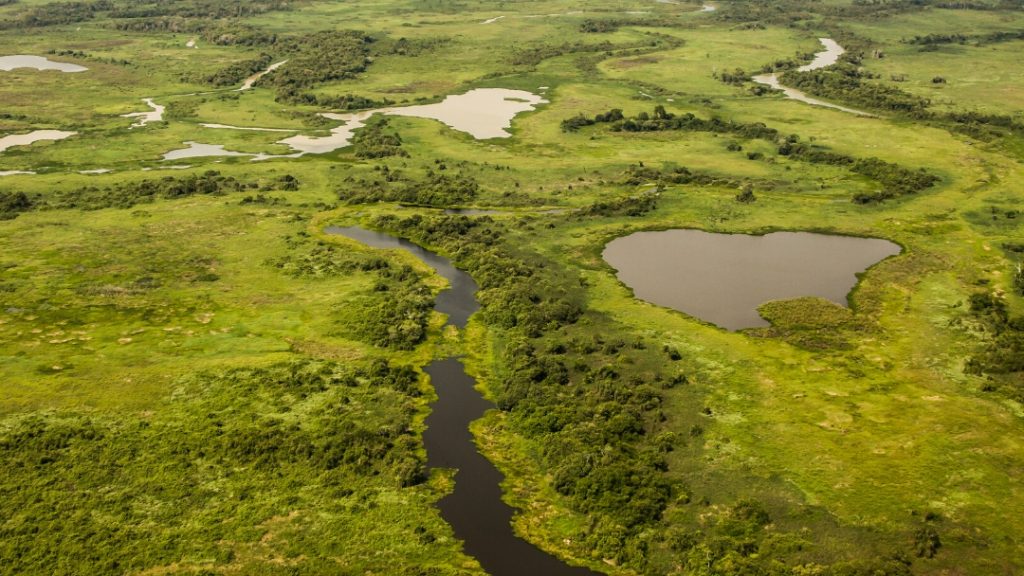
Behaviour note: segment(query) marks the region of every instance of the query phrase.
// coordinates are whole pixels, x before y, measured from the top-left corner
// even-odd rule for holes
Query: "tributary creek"
[[[469,424],[494,407],[475,387],[476,381],[466,373],[464,365],[457,356],[431,362],[425,369],[439,397],[425,423],[424,441],[428,468],[456,469],[454,490],[439,501],[438,506],[442,516],[452,527],[455,534],[464,544],[464,552],[476,559],[491,576],[599,576],[589,569],[570,566],[517,536],[512,529],[513,508],[502,500],[501,483],[504,475],[477,450]],[[476,298],[477,284],[468,274],[454,267],[447,259],[410,242],[382,233],[355,227],[328,227],[326,233],[344,236],[375,248],[404,249],[431,267],[450,282],[450,286],[437,296],[434,309],[448,316],[448,323],[460,329],[464,328],[469,318],[480,306]]]

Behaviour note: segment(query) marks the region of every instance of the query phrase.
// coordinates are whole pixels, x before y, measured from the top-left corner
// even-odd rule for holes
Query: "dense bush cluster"
[[[436,247],[453,256],[456,264],[469,272],[480,286],[478,296],[483,308],[483,314],[488,322],[503,328],[515,328],[530,337],[540,336],[544,331],[575,322],[582,312],[582,291],[579,285],[536,255],[513,250],[499,239],[503,236],[500,226],[489,217],[475,218],[452,215],[425,217],[418,215],[402,218],[388,215],[377,218],[373,227],[389,231],[399,237],[410,238],[422,245]]]
[[[479,194],[480,184],[471,176],[462,174],[448,175],[443,173],[430,171],[421,179],[407,177],[400,171],[383,166],[381,170],[383,177],[373,180],[347,180],[343,189],[339,191],[339,198],[351,204],[378,202],[396,202],[409,205],[439,207],[447,207],[463,205],[472,202]]]
[[[260,47],[274,46],[279,38],[277,34],[233,21],[184,18],[177,16],[161,16],[117,21],[114,26],[117,30],[136,32],[150,32],[195,34],[203,41],[212,44],[224,46],[239,45],[237,46]]]
[[[893,86],[876,83],[865,82],[864,73],[852,64],[838,64],[828,69],[805,72],[791,71],[784,74],[781,79],[782,83],[820,97],[853,103],[873,109],[913,115],[923,113],[931,104],[930,100],[911,94]]]
[[[596,557],[611,558],[641,566],[646,561],[638,548],[639,534],[658,521],[674,492],[665,475],[665,452],[672,449],[672,438],[650,433],[657,425],[661,397],[657,386],[667,387],[683,381],[681,376],[642,375],[624,358],[651,354],[664,363],[664,353],[639,341],[630,344],[614,338],[603,338],[592,322],[605,322],[599,315],[590,315],[586,328],[575,326],[584,316],[584,291],[579,281],[540,256],[509,245],[502,225],[487,217],[473,219],[460,216],[414,217],[379,216],[373,226],[445,251],[480,284],[481,316],[493,327],[507,331],[509,341],[501,355],[501,374],[495,390],[498,408],[509,413],[516,431],[543,447],[539,465],[553,474],[553,486],[577,511],[593,514],[597,523],[584,535]]]
[[[0,21],[0,29],[12,29],[64,25],[87,21],[106,11],[111,10],[115,5],[109,0],[58,2],[34,5],[14,14],[13,18]]]
[[[977,35],[973,35],[957,33],[946,34],[938,33],[931,33],[923,36],[917,35],[902,41],[907,44],[926,46],[934,46],[946,44],[987,44],[1018,40],[1024,39],[1024,30],[1018,30],[1016,31],[1000,31],[987,34]]]
[[[259,540],[268,530],[265,521],[311,511],[300,532],[286,537],[290,544],[328,556],[339,540],[315,518],[329,508],[334,515],[346,513],[345,498],[357,503],[365,492],[373,501],[380,490],[398,490],[421,483],[425,477],[413,421],[418,409],[419,379],[412,369],[380,360],[344,365],[325,361],[299,360],[258,368],[247,368],[180,377],[173,396],[147,413],[126,411],[117,416],[63,411],[4,416],[0,421],[0,460],[5,464],[0,483],[0,503],[15,515],[0,525],[0,574],[85,573],[99,575],[143,572],[152,568],[199,563],[217,571],[237,562],[234,551]],[[290,574],[324,573],[324,566],[310,571],[305,559],[290,563]]]
[[[307,92],[292,96],[290,102],[299,105],[306,105],[336,110],[357,110],[381,108],[393,105],[395,102],[386,98],[379,100],[351,94],[336,96],[315,94]]]
[[[323,31],[296,38],[290,38],[282,43],[282,55],[289,60],[287,65],[264,77],[260,82],[265,86],[273,86],[277,91],[277,99],[281,102],[290,102],[301,95],[302,91],[326,82],[349,79],[364,71],[370,62],[369,55],[373,38],[361,32],[353,31]]]
[[[287,0],[167,0],[159,2],[147,2],[107,0],[92,0],[34,4],[14,14],[13,18],[0,21],[0,29],[39,27],[73,24],[90,20],[101,15],[111,18],[124,20],[120,25],[132,26],[130,22],[136,19],[153,21],[160,18],[200,18],[208,20],[218,20],[248,17],[272,11],[292,9],[293,3]],[[15,2],[0,2],[1,5]],[[146,29],[144,24],[139,29]]]
[[[1007,385],[1007,394],[1019,401],[1024,401],[1024,317],[1014,317],[1010,315],[1005,300],[990,293],[978,293],[971,296],[969,302],[969,312],[986,332],[986,338],[980,352],[969,360],[966,366],[966,371],[975,374],[1000,375]]]
[[[109,12],[109,17],[130,19],[175,16],[185,18],[219,19],[242,18],[258,15],[273,11],[290,10],[295,4],[289,0],[162,0],[158,2],[125,2]]]
[[[205,78],[205,82],[217,86],[231,86],[240,84],[247,78],[268,68],[273,61],[273,57],[268,54],[262,54],[258,57],[233,63],[228,66],[213,73]]]
[[[881,184],[884,189],[873,193],[859,193],[854,196],[854,202],[861,204],[876,202],[916,193],[935,186],[941,179],[923,169],[914,170],[875,158],[855,158],[851,156],[836,153],[795,141],[791,138],[783,142],[778,149],[779,154],[812,163],[833,165],[846,167],[853,172],[869,178]]]
[[[585,55],[589,54],[608,55],[615,53],[622,55],[630,54],[635,55],[649,51],[681,46],[683,41],[674,37],[662,34],[646,33],[651,39],[617,44],[607,41],[592,43],[582,42],[564,43],[557,45],[544,45],[514,50],[511,60],[512,65],[531,67],[535,66],[547,59],[569,54],[578,54]],[[596,62],[589,62],[584,66],[591,70]]]
[[[45,196],[38,195],[31,197],[23,192],[0,190],[0,220],[13,219],[19,214],[30,210],[61,209],[71,209],[94,210],[110,208],[126,208],[160,199],[175,199],[198,195],[218,195],[249,190],[262,192],[275,191],[293,191],[299,188],[299,182],[294,176],[284,175],[270,180],[243,182],[229,176],[223,176],[217,171],[209,170],[204,173],[178,177],[168,177],[116,184],[102,188],[91,186],[63,191],[57,191]]]
[[[590,216],[608,217],[615,216],[622,216],[635,217],[642,216],[657,208],[657,200],[659,192],[655,190],[642,193],[638,195],[597,202],[581,209],[576,212],[577,217],[584,218]]]
[[[390,121],[385,117],[378,116],[355,134],[352,139],[353,151],[357,158],[374,159],[394,156],[407,157],[410,155],[402,147],[402,139],[396,131],[387,129]]]
[[[109,208],[129,208],[138,204],[151,202],[157,199],[175,199],[198,195],[223,195],[228,193],[248,190],[271,191],[293,191],[298,189],[299,181],[289,174],[264,182],[257,181],[243,182],[214,170],[209,170],[202,174],[196,174],[180,177],[168,177],[116,184],[105,188],[87,187],[57,193],[43,201],[42,206],[52,209],[74,209],[93,210]]]
[[[319,97],[307,91],[326,82],[352,78],[364,71],[370,63],[370,52],[374,39],[364,33],[356,31],[323,31],[300,37],[284,37],[256,32],[244,27],[237,33],[222,31],[215,28],[204,28],[204,32],[211,36],[210,41],[220,44],[239,43],[259,46],[265,51],[259,57],[234,63],[204,79],[208,82],[217,85],[228,85],[237,83],[248,76],[266,69],[271,62],[287,60],[287,64],[259,79],[259,85],[272,87],[276,90],[278,102],[294,104],[319,104]],[[322,104],[330,106],[333,102],[327,99]],[[346,103],[345,96],[335,103]],[[203,23],[207,27],[213,24]]]
[[[661,185],[676,184],[716,185],[730,187],[738,187],[741,183],[735,179],[713,175],[703,172],[695,172],[686,167],[672,166],[666,166],[660,169],[639,164],[629,166],[626,171],[622,183],[634,186],[644,184],[653,183]]]
[[[767,24],[796,25],[809,20],[826,20],[838,18],[852,18],[865,19],[880,18],[927,9],[931,4],[936,3],[931,0],[854,0],[848,3],[830,3],[817,0],[779,0],[768,2],[757,0],[739,0],[720,5],[715,17],[727,21],[742,23],[754,22]]]
[[[579,26],[580,33],[608,33],[617,31],[621,27],[637,26],[648,27],[670,27],[677,24],[677,20],[664,17],[655,18],[651,17],[648,18],[609,18],[597,19],[589,18],[584,20]]]
[[[855,202],[863,204],[885,200],[922,191],[935,185],[940,181],[938,177],[923,170],[914,170],[875,158],[859,159],[800,142],[797,135],[783,136],[780,132],[761,123],[742,123],[715,118],[703,119],[689,113],[678,115],[666,111],[660,104],[651,113],[643,112],[634,117],[624,117],[619,109],[591,118],[581,115],[562,121],[562,130],[571,132],[596,123],[610,123],[611,131],[636,132],[674,130],[710,132],[735,135],[742,138],[767,140],[777,145],[779,155],[811,163],[841,166],[878,182],[883,187],[881,191],[869,194],[861,193],[854,197]],[[626,182],[658,181],[663,183],[684,184],[688,183],[738,185],[739,183],[702,174],[695,174],[684,168],[678,168],[668,173],[638,166],[629,168],[634,177]],[[731,142],[730,147],[741,151],[742,146]]]
[[[29,211],[33,206],[33,201],[23,192],[5,191],[0,189],[0,220],[6,220],[16,218],[19,213]]]
[[[348,276],[355,272],[375,272],[377,277],[371,292],[362,296],[358,305],[345,305],[350,314],[339,328],[339,333],[384,348],[409,351],[424,340],[433,304],[432,293],[422,282],[418,272],[406,265],[395,265],[375,253],[355,252],[333,243],[311,241],[305,233],[287,239],[291,251],[288,255],[267,263],[294,278],[335,278]]]

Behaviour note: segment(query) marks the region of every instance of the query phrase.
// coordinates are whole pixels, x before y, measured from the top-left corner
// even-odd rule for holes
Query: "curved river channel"
[[[423,438],[427,453],[427,467],[456,469],[454,490],[437,503],[442,516],[451,526],[456,536],[463,541],[465,552],[479,561],[484,570],[493,576],[599,576],[589,569],[570,566],[514,535],[511,522],[515,510],[502,500],[501,483],[504,477],[493,464],[478,452],[468,425],[494,406],[475,389],[475,380],[466,373],[462,361],[456,357],[433,361],[425,369],[439,397],[425,423],[426,427]],[[469,275],[453,266],[449,260],[408,241],[385,234],[356,227],[327,227],[325,233],[344,236],[375,248],[402,249],[412,254],[449,281],[451,285],[437,296],[434,309],[448,316],[448,323],[460,329],[465,327],[469,317],[480,307],[475,296],[478,286]]]

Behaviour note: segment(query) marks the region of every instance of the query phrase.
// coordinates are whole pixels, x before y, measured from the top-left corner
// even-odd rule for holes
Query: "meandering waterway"
[[[826,107],[861,116],[874,116],[869,113],[814,98],[801,91],[782,84],[778,73],[772,73],[753,76],[752,81],[782,91],[788,98],[816,106]],[[844,48],[832,39],[826,38],[818,39],[824,47],[823,51],[816,53],[812,62],[796,69],[800,72],[807,72],[822,69],[834,65],[845,52]]]
[[[122,117],[129,118],[136,118],[139,120],[132,124],[130,128],[136,128],[143,127],[151,122],[159,122],[163,120],[163,115],[165,111],[166,107],[162,105],[156,104],[152,98],[146,98],[142,100],[152,109],[150,111],[142,112],[138,112],[123,114]]]
[[[484,570],[493,576],[599,576],[589,569],[570,566],[516,536],[510,524],[515,510],[502,500],[501,484],[504,475],[478,451],[468,425],[494,406],[476,390],[474,379],[466,373],[462,361],[455,356],[429,363],[424,369],[439,396],[425,422],[426,428],[423,436],[429,468],[457,469],[454,490],[439,501],[438,506],[444,519],[451,525],[457,537],[463,541],[465,552],[479,561]],[[437,295],[434,309],[448,316],[448,323],[461,329],[479,306],[476,296],[477,284],[469,275],[453,266],[450,261],[413,243],[384,234],[355,227],[329,227],[324,231],[352,239],[376,248],[399,248],[412,254],[450,281],[450,287]]]

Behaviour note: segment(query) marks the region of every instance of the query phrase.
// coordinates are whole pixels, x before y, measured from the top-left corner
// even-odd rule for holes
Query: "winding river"
[[[780,80],[778,72],[753,76],[752,81],[783,92],[787,98],[795,100],[816,106],[825,107],[861,116],[874,116],[869,113],[835,104],[814,98],[799,90],[783,85]],[[796,68],[800,73],[822,69],[834,65],[845,52],[844,48],[832,39],[826,38],[818,38],[825,50],[815,54],[813,61],[809,64]]]
[[[475,380],[466,373],[462,361],[455,356],[431,362],[425,369],[439,397],[425,423],[426,429],[423,436],[429,469],[445,468],[456,470],[454,490],[439,501],[438,506],[442,516],[452,527],[455,534],[464,544],[464,551],[478,561],[491,576],[599,576],[589,569],[570,566],[516,536],[511,523],[515,510],[502,500],[501,483],[504,475],[477,450],[469,425],[494,406],[475,389]],[[453,266],[450,261],[411,242],[385,234],[356,227],[327,227],[324,232],[346,237],[376,248],[405,250],[431,267],[451,284],[436,297],[435,310],[448,316],[447,324],[463,329],[469,318],[480,306],[475,296],[478,286],[469,275]]]

